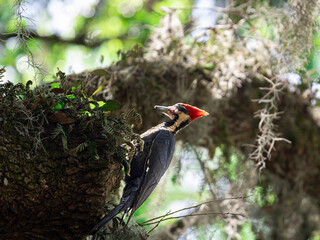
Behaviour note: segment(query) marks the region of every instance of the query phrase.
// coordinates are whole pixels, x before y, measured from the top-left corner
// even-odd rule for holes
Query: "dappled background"
[[[143,224],[153,239],[320,239],[320,190],[318,186],[320,173],[320,156],[318,83],[320,37],[317,32],[319,13],[319,1],[246,1],[238,0],[222,1],[159,1],[155,0],[101,1],[1,1],[0,16],[0,66],[6,66],[3,80],[26,83],[30,79],[40,85],[42,80],[53,81],[58,68],[68,75],[71,83],[84,78],[88,92],[93,92],[102,86],[102,90],[95,94],[97,100],[117,100],[121,106],[119,110],[112,112],[113,117],[133,110],[142,116],[143,125],[135,124],[134,131],[140,133],[166,119],[152,109],[155,104],[170,105],[179,102],[191,103],[210,112],[210,116],[199,120],[179,134],[173,162],[153,194],[134,215],[134,220]],[[188,209],[169,216],[174,218],[162,222],[155,228],[144,221],[184,208]],[[116,193],[114,197],[116,203],[120,195]],[[194,208],[189,207],[207,202]],[[178,218],[190,214],[196,215]]]

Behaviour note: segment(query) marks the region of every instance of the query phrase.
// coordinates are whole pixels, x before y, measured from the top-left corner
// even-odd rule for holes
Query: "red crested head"
[[[194,121],[196,119],[200,117],[209,115],[209,113],[203,110],[193,106],[186,104],[181,103],[177,103],[177,104],[168,107],[156,105],[155,108],[163,111],[165,115],[166,115],[173,120],[180,122],[184,122],[184,121],[188,120],[188,122]]]
[[[190,121],[192,121],[200,117],[209,115],[209,113],[203,110],[193,106],[186,104],[180,104],[185,107],[188,112],[188,114],[190,117]]]

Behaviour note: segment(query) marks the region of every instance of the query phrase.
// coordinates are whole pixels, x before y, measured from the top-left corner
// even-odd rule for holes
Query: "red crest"
[[[186,109],[187,110],[189,115],[191,119],[190,121],[192,121],[200,117],[209,115],[209,113],[203,110],[193,106],[186,104],[182,104]]]

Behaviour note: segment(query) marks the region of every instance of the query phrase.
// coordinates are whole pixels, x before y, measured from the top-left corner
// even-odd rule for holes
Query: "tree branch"
[[[57,35],[41,36],[34,32],[28,32],[29,39],[38,39],[50,44],[58,43],[63,44],[71,44],[82,45],[90,48],[94,48],[99,46],[103,43],[107,41],[112,39],[113,38],[94,39],[90,39],[84,34],[78,35],[77,37],[70,39],[64,39]],[[9,39],[10,38],[17,37],[17,33],[0,33],[0,39],[1,41],[5,41]],[[116,38],[119,39],[127,39],[127,35],[123,35]]]
[[[26,40],[32,39],[37,39],[45,42],[51,44],[57,43],[64,44],[71,44],[82,45],[90,48],[94,48],[99,46],[103,43],[107,41],[112,39],[113,38],[91,39],[89,38],[87,32],[88,34],[88,29],[93,20],[96,18],[100,11],[101,7],[105,1],[106,0],[99,0],[95,7],[95,14],[89,18],[86,18],[85,22],[76,37],[70,39],[62,38],[61,36],[57,35],[54,34],[45,36],[46,35],[40,35],[34,31],[29,30],[25,30],[25,34],[28,38]],[[17,37],[19,33],[15,32],[10,32],[12,33],[0,33],[0,39],[1,41],[5,41],[9,39],[10,38]],[[127,39],[127,34],[117,37],[117,39]]]
[[[153,222],[146,223],[141,226],[144,226],[156,224],[158,224],[162,222],[163,221],[171,220],[174,219],[178,219],[187,217],[200,216],[217,215],[221,216],[228,215],[233,216],[237,216],[246,217],[242,214],[232,213],[225,212],[227,213],[211,212],[207,212],[203,213],[193,213],[185,215],[169,217],[164,217],[157,221]]]

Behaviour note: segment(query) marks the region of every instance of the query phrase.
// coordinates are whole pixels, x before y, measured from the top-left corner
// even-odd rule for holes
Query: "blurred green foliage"
[[[242,228],[240,232],[241,238],[243,240],[255,240],[256,238],[256,237],[252,230],[252,224],[248,222],[242,225]]]
[[[157,26],[164,13],[160,7],[185,6],[192,6],[192,0],[177,0],[155,1],[155,5],[147,6],[142,0],[86,1],[61,1],[57,0],[33,1],[22,1],[22,24],[27,30],[35,32],[36,38],[27,41],[28,46],[35,58],[36,62],[40,64],[44,72],[50,76],[55,72],[57,66],[68,74],[98,67],[107,66],[118,59],[117,51],[130,49],[135,44],[144,45],[152,28]],[[35,73],[33,69],[25,62],[29,60],[26,51],[16,37],[7,37],[16,32],[17,16],[15,16],[15,0],[6,1],[0,0],[0,39],[4,40],[0,42],[0,66],[7,66],[7,74],[12,82],[25,82],[33,78]],[[189,18],[191,10],[178,11],[180,19],[185,23]]]
[[[251,200],[257,204],[261,207],[273,205],[276,199],[276,195],[272,192],[272,189],[268,186],[263,187],[261,186],[257,186],[253,189],[249,190],[248,195],[250,196],[250,200]]]
[[[314,232],[312,235],[311,240],[320,240],[320,232]]]

